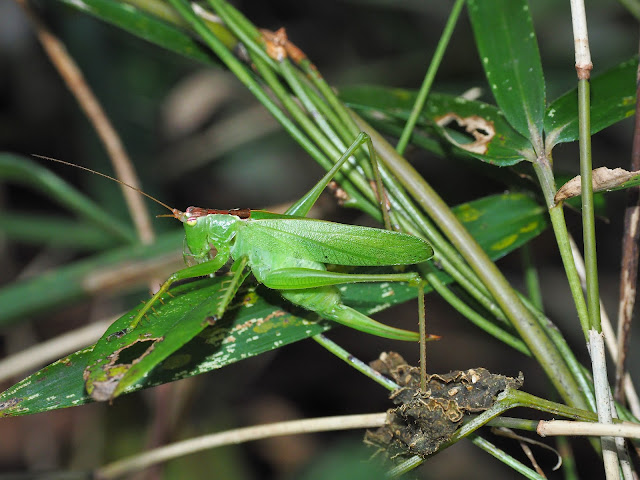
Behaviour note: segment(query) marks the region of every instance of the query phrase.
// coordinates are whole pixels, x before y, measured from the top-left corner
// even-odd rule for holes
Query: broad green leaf
[[[304,318],[282,310],[279,295],[258,296],[251,290],[241,295],[225,317],[211,326],[206,322],[207,298],[216,294],[224,277],[218,277],[188,283],[172,289],[173,296],[156,308],[157,315],[150,316],[148,326],[149,332],[161,331],[164,325],[175,322],[186,305],[192,305],[197,318],[188,327],[191,333],[201,330],[192,340],[127,389],[127,393],[206,372],[280,347],[327,330],[332,325],[305,319],[307,312],[302,312]],[[83,373],[90,359],[96,359],[92,346],[81,350],[54,363],[21,381],[0,395],[0,416],[12,416],[30,414],[88,403],[92,401],[85,389]],[[123,347],[135,339],[117,334],[135,311],[120,319],[109,328],[107,335],[111,335],[113,345]],[[136,344],[143,350],[156,340],[143,335]],[[129,352],[125,349],[119,355],[121,360],[133,359],[142,352]],[[116,347],[111,353],[118,356]],[[199,326],[198,321],[205,323]]]
[[[498,105],[511,125],[522,135],[541,147],[545,104],[545,86],[539,51],[527,0],[468,0],[469,14],[480,58],[491,89]]]
[[[207,64],[219,64],[215,58],[208,49],[189,35],[188,27],[169,5],[163,2],[155,1],[75,0],[58,0],[70,7],[92,15],[103,21],[112,24],[152,43],[182,55]],[[231,49],[236,45],[237,41],[224,26],[218,23],[210,22],[210,27],[215,31],[217,36]]]
[[[0,181],[4,181],[27,186],[36,190],[65,207],[75,214],[98,227],[107,234],[122,242],[133,243],[137,241],[132,228],[125,226],[117,219],[110,215],[88,197],[80,192],[56,175],[28,157],[9,153],[0,153]]]
[[[122,317],[112,324],[97,343],[89,357],[85,377],[87,390],[95,400],[106,400],[114,398],[141,379],[157,365],[205,329],[209,325],[216,323],[214,316],[220,298],[225,292],[225,277],[219,277],[213,285],[207,284],[201,289],[195,282],[189,283],[188,287],[172,290],[172,294],[166,294],[154,308],[153,313],[132,331],[126,333],[132,318],[142,306]],[[232,328],[227,334],[235,337],[240,333]],[[253,318],[245,321],[260,323],[261,319]],[[244,349],[236,343],[231,348],[240,350]],[[240,328],[246,331],[245,324]],[[136,351],[133,355],[128,349]],[[276,311],[272,315],[279,316]],[[128,361],[122,358],[129,357]]]
[[[526,152],[531,149],[530,142],[511,127],[501,112],[494,106],[482,102],[469,100],[451,95],[431,93],[419,118],[416,130],[437,135],[452,145],[457,150],[491,164],[502,166],[514,165],[532,154]],[[399,120],[403,122],[407,120],[417,97],[417,91],[373,86],[354,86],[340,89],[340,98],[349,106],[370,120],[375,119],[384,130],[384,125]]]
[[[636,77],[638,65],[638,58],[633,58],[592,79],[590,87],[590,99],[591,105],[590,118],[591,134],[594,134],[617,122],[634,115],[636,103]],[[546,149],[550,150],[553,146],[559,143],[574,141],[578,139],[578,112],[577,89],[573,89],[554,101],[547,109],[545,117]]]

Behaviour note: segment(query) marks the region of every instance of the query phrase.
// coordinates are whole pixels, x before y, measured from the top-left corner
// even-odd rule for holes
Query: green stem
[[[563,399],[572,406],[588,408],[576,382],[562,357],[536,320],[519,299],[515,292],[496,266],[454,215],[446,204],[426,181],[381,136],[362,121],[358,120],[359,126],[370,135],[378,151],[386,153],[380,157],[393,160],[386,165],[419,204],[436,223],[488,288],[505,314],[509,317],[513,325],[543,368]]]
[[[518,351],[526,355],[531,355],[529,350],[522,340],[518,339],[481,315],[460,299],[438,279],[437,274],[433,271],[434,267],[427,262],[423,268],[422,264],[419,268],[424,277],[438,294],[454,308],[474,324],[486,332]]]
[[[592,169],[590,131],[590,84],[588,79],[580,79],[578,85],[579,125],[580,131],[579,135],[580,155],[581,187],[583,231],[584,253],[586,276],[587,303],[590,322],[590,328],[601,334],[601,325],[596,246],[592,177]]]
[[[554,200],[555,192],[555,183],[550,163],[546,157],[539,157],[533,164],[534,170],[538,178],[548,209],[552,225],[565,271],[581,325],[585,341],[588,341],[589,320],[589,316],[580,280],[573,257],[563,210],[562,204],[556,205]]]
[[[527,290],[527,294],[530,299],[533,306],[538,310],[542,312],[543,310],[543,302],[539,279],[538,273],[533,260],[533,255],[529,244],[524,244],[521,250],[524,268],[524,272],[525,282]]]
[[[320,148],[326,154],[318,162],[326,170],[330,170],[335,163],[329,159],[338,159],[346,149],[346,145],[341,152],[328,137],[309,119],[305,113],[292,98],[278,79],[274,72],[259,57],[253,57],[254,63],[261,76],[293,118]],[[375,216],[378,211],[375,197],[366,179],[353,168],[349,168],[348,164],[334,176],[352,198],[357,200],[359,208],[367,213]],[[353,188],[345,183],[346,178],[357,188]],[[332,134],[333,140],[337,138]]]
[[[408,120],[406,124],[396,147],[396,151],[402,156],[408,144],[418,118],[422,111],[437,71],[439,67],[451,37],[465,0],[456,0],[437,46],[432,60],[430,64]]]
[[[124,0],[124,2],[137,8],[142,11],[152,15],[168,23],[181,27],[188,27],[189,23],[181,16],[177,14],[176,9],[167,4],[165,0]],[[220,22],[215,22],[208,18],[201,17],[210,30],[214,32],[216,37],[229,49],[232,50],[237,47],[239,41],[237,37],[229,31],[227,27]]]
[[[321,345],[326,349],[365,375],[384,387],[391,391],[397,390],[400,387],[394,382],[354,356],[337,344],[322,334],[319,334],[312,337],[315,341]]]
[[[472,443],[503,463],[524,477],[533,480],[544,480],[548,477],[541,475],[534,470],[528,467],[487,440],[474,433],[470,435]]]
[[[523,302],[536,318],[566,362],[568,367],[579,386],[588,407],[591,411],[596,411],[595,400],[593,394],[593,386],[583,365],[580,364],[560,331],[544,314],[533,306],[527,298],[521,297]]]

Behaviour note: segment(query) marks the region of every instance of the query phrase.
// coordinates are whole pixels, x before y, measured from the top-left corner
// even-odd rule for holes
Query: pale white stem
[[[92,323],[84,327],[77,329],[36,345],[4,359],[0,360],[0,382],[10,379],[17,376],[21,376],[79,349],[96,342],[106,330],[111,323],[118,317],[114,317],[110,320]]]
[[[595,393],[599,423],[612,424],[611,401],[610,389],[607,376],[606,368],[601,367],[606,364],[603,334],[590,328],[589,333],[589,351],[591,358]],[[620,477],[618,455],[614,437],[604,436],[601,439],[604,467],[607,480],[618,480]]]
[[[618,360],[618,347],[615,333],[607,313],[602,302],[600,302],[601,324],[607,349],[614,363]],[[630,410],[636,418],[640,418],[640,399],[631,378],[627,372],[624,379],[624,385],[625,393]],[[571,235],[569,238],[575,264],[583,289],[585,286],[585,264],[577,245]]]
[[[576,68],[579,79],[588,79],[592,68],[589,46],[586,17],[585,9],[583,0],[570,0],[571,8],[574,42]]]
[[[542,437],[551,436],[600,436],[635,438],[640,438],[640,425],[635,423],[627,422],[612,424],[608,424],[588,422],[583,422],[560,420],[551,420],[549,421],[540,421],[537,428],[537,433]]]
[[[626,446],[625,438],[620,436],[615,436],[615,442],[616,446],[621,469],[624,480],[638,480],[635,474],[635,470],[630,458],[628,450]],[[610,401],[612,408],[612,417],[615,421],[619,420],[618,412],[615,407],[615,403],[611,389],[609,389]]]
[[[284,422],[248,427],[198,437],[164,446],[147,452],[117,461],[97,469],[94,473],[94,478],[102,480],[111,479],[134,472],[158,463],[189,454],[208,449],[225,445],[243,443],[249,441],[278,436],[315,432],[379,427],[385,424],[386,413],[325,417]]]

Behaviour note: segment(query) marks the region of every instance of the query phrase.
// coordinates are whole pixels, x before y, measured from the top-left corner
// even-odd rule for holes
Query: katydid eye
[[[185,223],[189,226],[195,226],[197,223],[197,218],[189,218]]]

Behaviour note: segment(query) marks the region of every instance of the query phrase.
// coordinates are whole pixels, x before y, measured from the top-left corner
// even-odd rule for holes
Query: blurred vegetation
[[[33,2],[51,29],[65,42],[114,124],[135,163],[145,191],[178,208],[195,205],[219,208],[272,207],[295,200],[320,178],[322,170],[284,133],[230,73],[214,66],[208,67],[161,49],[54,1]],[[318,362],[319,347],[308,341],[170,387],[166,396],[153,400],[149,391],[121,398],[111,407],[101,404],[0,421],[0,438],[13,438],[0,455],[0,471],[88,468],[139,450],[158,433],[145,431],[156,409],[169,416],[172,408],[181,413],[169,423],[175,439],[230,427],[297,417],[386,410],[387,392],[327,354]],[[275,2],[238,2],[234,5],[257,25],[274,30],[285,25],[289,36],[312,59],[329,83],[338,87],[367,83],[409,88],[419,87],[450,8],[449,2],[387,1]],[[0,146],[3,151],[53,156],[111,174],[111,168],[96,135],[37,43],[26,17],[14,2],[1,2],[0,7]],[[205,478],[215,471],[220,478],[294,478],[305,466],[345,435],[322,434],[214,450],[170,464],[162,478]],[[429,363],[432,372],[479,366],[513,376],[520,370],[539,371],[537,365],[487,336],[478,342],[478,331],[433,294],[426,300],[430,329],[457,343],[454,350],[449,343],[430,344]],[[576,85],[568,4],[540,0],[530,2],[547,82],[547,99],[553,99]],[[0,341],[5,355],[99,317],[117,313],[146,297],[143,288],[123,296],[105,295],[59,311],[32,316],[32,322],[4,328]],[[588,15],[595,74],[636,55],[637,24],[617,3],[590,1]],[[469,174],[459,175],[461,165],[414,148],[406,154],[451,206],[503,190],[502,184],[479,175],[487,166],[467,164]],[[577,333],[567,339],[586,361],[581,335],[575,330],[575,315],[551,231],[533,242],[543,282],[546,312],[564,331]],[[463,14],[436,80],[434,91],[457,94],[476,86],[483,88],[482,100],[492,102],[467,20]],[[0,236],[0,282],[7,284],[29,271],[33,275],[89,252],[14,242]],[[513,472],[463,441],[432,459],[420,478],[505,478]],[[621,217],[624,195],[609,196],[606,228],[599,229],[598,243],[602,300],[613,312],[617,303]],[[118,186],[96,176],[62,166],[45,164],[124,222],[130,221]],[[598,134],[593,140],[594,164],[611,167],[628,165],[632,124],[630,119]],[[0,184],[0,209],[7,213],[18,209],[60,217],[60,208],[32,190],[9,184]],[[389,345],[341,328],[331,335],[357,357],[369,361]],[[572,175],[577,174],[577,145],[561,145],[553,155],[557,166]],[[328,197],[321,202],[322,216],[351,223],[364,221],[357,212],[339,210]],[[516,287],[521,285],[519,257],[511,255],[499,264]],[[583,478],[601,478],[599,460],[579,455]],[[544,395],[549,389],[543,374],[526,376],[527,391]],[[413,364],[417,363],[417,352],[411,345],[392,345]],[[156,219],[153,226],[159,233],[180,227],[169,219]],[[580,238],[579,215],[566,214],[573,234]],[[631,350],[629,364],[638,364],[640,353]],[[355,432],[346,436],[359,443],[362,434]],[[319,381],[331,371],[331,385]],[[405,310],[407,316],[416,315],[411,304]],[[497,440],[498,445],[507,448],[512,442]],[[164,213],[151,205],[153,215]],[[401,315],[395,309],[387,319]]]

